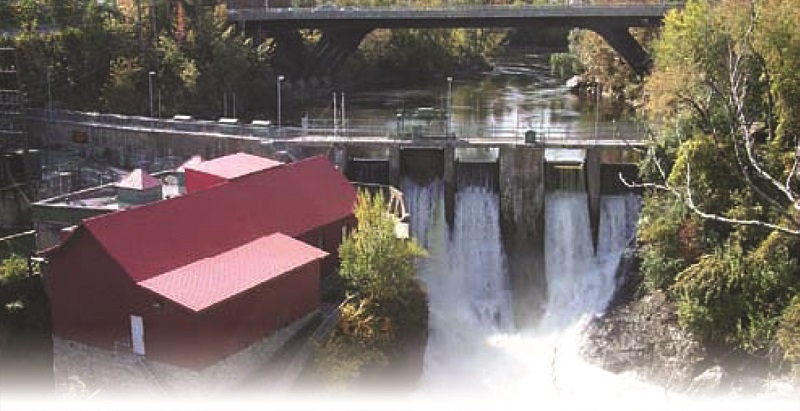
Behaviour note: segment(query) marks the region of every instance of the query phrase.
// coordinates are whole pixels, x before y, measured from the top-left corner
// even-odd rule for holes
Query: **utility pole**
[[[447,118],[445,138],[449,138],[451,128],[452,106],[452,85],[453,77],[449,76],[447,78],[448,85],[447,108]]]
[[[335,137],[337,134],[337,96],[335,90],[333,93],[333,131]]]
[[[286,79],[284,75],[279,75],[276,82],[277,94],[277,125],[279,130],[282,134],[281,127],[282,123],[281,100],[281,82]]]
[[[345,98],[345,94],[343,91],[341,94],[341,121],[343,132],[346,135],[347,130],[346,123]]]
[[[153,118],[154,116],[153,95],[153,77],[156,73],[154,71],[150,71],[148,74],[149,84],[149,97],[150,117]]]

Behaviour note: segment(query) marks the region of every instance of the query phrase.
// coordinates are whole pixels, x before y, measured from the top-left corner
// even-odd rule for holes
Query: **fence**
[[[394,140],[448,140],[458,139],[466,142],[537,143],[551,143],[585,141],[598,141],[639,142],[645,138],[645,129],[642,124],[634,122],[618,122],[613,124],[576,126],[571,125],[516,127],[468,124],[447,124],[446,120],[438,119],[427,121],[399,118],[387,118],[383,120],[353,118],[344,120],[322,119],[305,119],[302,126],[277,127],[268,122],[256,120],[248,125],[228,118],[221,121],[197,120],[187,116],[176,119],[161,119],[113,114],[87,113],[59,110],[48,114],[46,110],[30,110],[33,117],[56,122],[82,124],[90,126],[133,130],[204,134],[275,140],[314,139],[354,140],[365,139]],[[525,138],[529,130],[535,139]]]

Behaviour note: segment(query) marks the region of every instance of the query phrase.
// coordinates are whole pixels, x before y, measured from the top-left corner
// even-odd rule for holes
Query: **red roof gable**
[[[267,235],[278,232],[294,237],[351,216],[356,198],[355,189],[333,166],[326,158],[320,156],[293,163],[280,165],[266,172],[252,174],[205,190],[123,211],[95,217],[84,221],[83,226],[89,231],[136,283],[207,257],[218,254]]]
[[[139,285],[152,291],[195,312],[203,310],[290,271],[327,256],[326,252],[279,233],[275,233],[258,239],[222,253],[200,260],[140,282]]]
[[[189,159],[178,167],[176,171],[185,171],[185,168],[191,166],[199,164],[203,162],[202,157],[198,155],[194,155]]]
[[[192,170],[218,176],[228,180],[233,179],[281,165],[283,163],[258,156],[242,153],[238,153],[216,158],[208,161],[191,164],[186,164],[183,166],[185,170]]]
[[[124,178],[115,184],[120,188],[127,188],[137,190],[144,190],[157,187],[161,187],[162,185],[161,181],[140,169],[135,169]]]

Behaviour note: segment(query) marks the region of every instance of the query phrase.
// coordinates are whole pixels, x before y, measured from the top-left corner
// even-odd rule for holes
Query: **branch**
[[[800,211],[800,203],[789,185],[784,185],[761,167],[753,152],[754,141],[752,137],[753,133],[745,112],[745,105],[743,96],[746,92],[746,87],[740,83],[745,76],[739,73],[742,56],[733,52],[733,48],[729,44],[730,72],[729,77],[731,88],[730,100],[736,114],[736,123],[738,123],[738,127],[731,126],[732,132],[736,133],[737,127],[741,136],[744,141],[745,151],[750,164],[757,174],[759,176],[767,181],[786,197],[789,202],[796,210]],[[749,40],[755,26],[756,17],[753,16],[744,37],[744,43],[749,46]],[[791,179],[791,172],[788,178]]]
[[[681,201],[695,214],[704,219],[736,225],[755,226],[767,228],[791,235],[796,236],[800,236],[800,229],[794,229],[789,227],[774,224],[764,221],[752,219],[748,220],[725,217],[717,214],[709,213],[702,211],[694,202],[692,196],[692,192],[688,184],[690,181],[690,170],[689,163],[687,163],[687,185],[685,194],[665,182],[664,184],[652,183],[637,183],[628,181],[621,172],[617,174],[619,179],[627,188],[648,189],[652,189],[670,193]],[[664,176],[663,169],[657,159],[652,158],[663,177]]]

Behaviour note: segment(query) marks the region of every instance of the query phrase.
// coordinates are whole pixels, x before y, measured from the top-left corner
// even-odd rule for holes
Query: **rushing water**
[[[535,327],[515,330],[507,270],[500,234],[498,196],[492,190],[481,186],[461,187],[456,195],[454,226],[450,232],[445,221],[442,182],[437,180],[422,187],[407,178],[402,184],[413,218],[412,233],[429,251],[430,257],[421,264],[421,275],[429,290],[430,310],[430,331],[419,395],[424,396],[488,400],[542,400],[546,401],[581,400],[591,396],[600,401],[629,398],[631,387],[643,395],[664,397],[662,390],[637,383],[633,378],[615,376],[585,363],[578,355],[581,338],[580,333],[587,320],[604,309],[614,292],[617,280],[617,268],[621,255],[633,235],[639,200],[634,196],[607,196],[602,199],[599,249],[595,256],[591,240],[586,194],[574,191],[556,191],[547,194],[546,203],[545,249],[548,298],[544,315]]]

